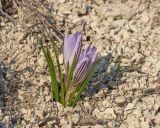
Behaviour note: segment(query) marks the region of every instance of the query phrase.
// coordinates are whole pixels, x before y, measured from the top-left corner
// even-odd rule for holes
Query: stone
[[[66,2],[66,0],[59,0],[59,4],[60,3],[62,4]]]
[[[130,103],[129,102],[125,109],[125,111],[132,110],[134,106],[134,104]]]
[[[37,62],[39,66],[43,67],[46,62],[45,63],[45,58],[42,58],[42,57],[38,59]]]
[[[98,107],[96,107],[93,111],[93,115],[99,115],[100,111]]]
[[[0,39],[0,62],[2,61],[4,65],[8,64],[19,74],[6,75],[5,85],[0,81],[0,124],[10,128],[10,124],[14,124],[13,117],[20,106],[20,118],[22,120],[14,125],[19,128],[37,128],[40,121],[49,117],[55,118],[50,120],[42,127],[55,128],[61,127],[64,128],[70,127],[103,128],[103,127],[138,128],[160,127],[159,110],[160,105],[159,86],[160,57],[159,50],[160,45],[159,6],[156,1],[151,0],[151,6],[148,8],[148,3],[144,0],[138,2],[134,0],[96,0],[92,1],[84,0],[45,0],[49,2],[43,4],[42,0],[35,0],[36,2],[30,4],[35,6],[42,16],[33,18],[34,13],[22,12],[28,8],[21,9],[16,15],[17,25],[13,25],[7,18],[0,17],[1,24]],[[88,85],[89,86],[82,95],[80,99],[80,104],[77,104],[77,110],[69,108],[65,109],[62,105],[55,102],[50,102],[50,96],[51,92],[50,83],[50,77],[46,62],[42,50],[37,43],[38,39],[44,39],[45,46],[51,47],[50,37],[57,35],[60,39],[58,46],[63,45],[63,35],[67,32],[71,34],[76,31],[83,31],[83,46],[90,43],[96,47],[100,56],[100,60]],[[88,126],[76,126],[80,116],[85,117],[88,113],[103,121],[102,125]],[[115,71],[115,59],[118,55],[122,56],[121,71],[119,75]],[[60,65],[63,67],[63,54],[59,54]],[[144,89],[152,88],[155,91],[147,93]],[[27,67],[31,67],[33,70],[27,70]],[[100,93],[107,88],[106,93]],[[55,29],[50,26],[50,23],[54,25]],[[133,69],[139,68],[139,72]],[[55,60],[54,53],[52,58]],[[1,73],[4,78],[5,80],[5,75]],[[27,1],[23,0],[24,4]],[[13,18],[16,16],[13,13]],[[117,84],[119,86],[112,86]],[[92,90],[88,91],[90,87]],[[110,85],[113,87],[108,87]]]
[[[103,118],[101,119],[116,119],[116,115],[113,108],[106,108],[105,111],[104,111],[100,113],[104,115],[102,115]]]
[[[18,94],[18,98],[21,100],[25,99],[22,97],[24,96],[19,95]]]
[[[24,114],[28,113],[27,109],[23,108],[22,107],[21,112]]]
[[[158,125],[160,125],[160,115],[159,115],[155,117],[155,121],[154,122]]]
[[[63,54],[60,54],[59,57],[59,62],[62,66],[63,62]]]
[[[89,128],[89,126],[82,126],[79,128]]]
[[[84,107],[87,112],[90,113],[93,111],[93,106],[88,102],[84,102]]]
[[[117,51],[118,55],[122,55],[122,50],[123,50],[120,44],[117,48]]]
[[[145,57],[140,53],[135,53],[135,54],[132,59],[133,60],[139,61],[143,59]]]
[[[151,96],[150,96],[146,98],[145,97],[145,101],[146,103],[148,108],[150,109],[154,106],[155,100],[155,98]]]
[[[128,128],[126,124],[122,123],[120,126],[120,128]]]
[[[46,103],[47,102],[49,102],[51,98],[51,96],[45,96]]]
[[[148,110],[144,110],[146,111],[143,111],[143,116],[149,119],[154,119],[154,115]]]
[[[139,121],[135,116],[131,115],[127,117],[129,118],[126,119],[127,125],[128,123],[128,128],[140,128],[140,126],[141,126]]]
[[[149,122],[142,122],[140,123],[142,128],[149,128],[150,127]]]
[[[154,65],[156,66],[156,70],[159,71],[160,69],[160,60]]]
[[[136,117],[137,118],[141,117],[142,115],[141,110],[137,109],[136,108],[133,112],[133,113]]]
[[[58,114],[61,115],[63,113],[64,109],[64,107],[62,106],[63,105],[57,102],[56,103],[58,110]]]
[[[106,99],[105,98],[102,102],[102,105],[106,108],[110,106],[110,102]]]
[[[80,115],[79,114],[75,114],[72,116],[72,120],[75,125],[80,119]]]
[[[115,102],[117,103],[121,103],[126,101],[126,99],[122,97],[116,97]]]
[[[104,128],[104,125],[96,125],[94,126],[92,127],[94,128]]]

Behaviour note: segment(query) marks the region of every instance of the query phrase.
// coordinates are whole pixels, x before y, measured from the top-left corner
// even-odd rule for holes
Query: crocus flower
[[[66,73],[67,75],[72,64],[74,59],[78,60],[76,59],[78,59],[81,52],[82,42],[82,33],[80,32],[76,32],[75,34],[71,35],[67,36],[69,35],[65,35],[64,42],[64,62]]]
[[[96,48],[95,47],[91,47],[91,45],[88,45],[86,49],[83,51],[78,59],[74,72],[73,77],[73,82],[76,84],[78,84],[85,80],[86,77],[93,66],[93,65],[95,62],[97,58]]]

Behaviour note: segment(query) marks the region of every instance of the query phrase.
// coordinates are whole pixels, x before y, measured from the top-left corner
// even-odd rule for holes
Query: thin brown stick
[[[46,18],[47,16],[43,14],[39,11],[37,9],[33,4],[32,6],[28,0],[23,1],[23,0],[21,1],[23,2],[18,2],[18,5],[22,7],[25,7],[32,11],[38,18],[41,22],[45,23],[47,26],[52,28],[57,34],[53,33],[52,33],[55,38],[60,42],[62,42],[63,34],[57,29],[55,25],[51,24]],[[56,35],[59,34],[60,36],[60,37]]]
[[[8,15],[7,13],[3,11],[2,6],[2,1],[0,0],[0,15],[7,18],[12,22],[13,22],[14,26],[16,24],[16,20],[14,19],[10,16],[9,17],[9,13]]]

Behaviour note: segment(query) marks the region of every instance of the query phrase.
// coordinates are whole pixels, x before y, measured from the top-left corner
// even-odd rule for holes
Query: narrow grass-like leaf
[[[49,67],[51,78],[53,91],[52,89],[53,93],[54,91],[56,101],[59,101],[59,94],[57,81],[56,77],[55,70],[52,58],[51,57],[50,52],[47,47],[47,55],[49,59],[49,63],[48,61],[49,65]]]
[[[65,101],[64,100],[65,90],[64,83],[63,83],[61,69],[59,59],[58,57],[58,53],[56,48],[56,44],[52,39],[52,44],[54,51],[56,59],[56,62],[58,67],[59,77],[61,88],[61,94],[60,99],[63,106],[64,104]],[[58,46],[57,45],[57,47],[58,47]]]
[[[91,77],[94,72],[94,68],[95,70],[97,63],[100,61],[97,60],[94,64],[92,68],[89,72],[85,80],[80,87],[80,88],[77,93],[74,99],[73,98],[73,103],[70,104],[70,106],[75,107],[77,102],[79,99],[81,95],[84,91],[85,88],[89,81]]]
[[[55,70],[52,58],[51,57],[50,53],[47,47],[46,50],[43,45],[42,41],[40,41],[40,44],[45,57],[46,58],[50,73],[51,79],[51,86],[52,94],[53,94],[56,101],[59,101],[59,97],[58,90],[57,81],[56,77]]]
[[[52,40],[52,44],[53,42],[56,49],[57,49],[57,53],[60,53],[61,51],[61,50],[55,42],[53,38]]]
[[[68,101],[68,105],[71,107],[73,101],[75,97],[76,92],[78,91],[79,87],[78,85],[75,85],[75,89],[74,90],[71,94]]]

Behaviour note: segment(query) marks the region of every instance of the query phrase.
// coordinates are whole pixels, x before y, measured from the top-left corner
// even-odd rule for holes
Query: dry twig
[[[0,0],[0,15],[7,18],[12,22],[13,22],[14,26],[16,24],[16,20],[14,19],[10,16],[9,15],[9,14],[3,11],[2,6],[2,1]]]

